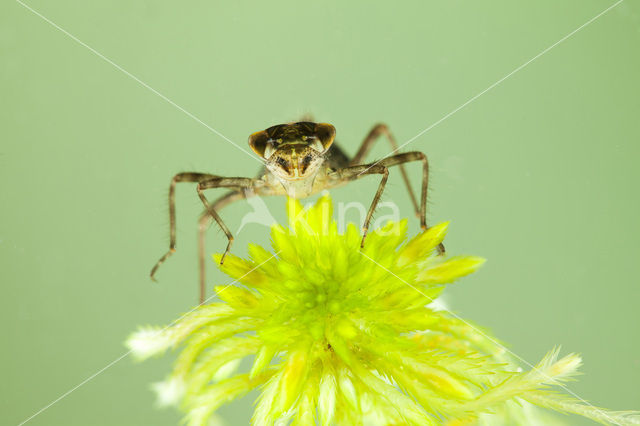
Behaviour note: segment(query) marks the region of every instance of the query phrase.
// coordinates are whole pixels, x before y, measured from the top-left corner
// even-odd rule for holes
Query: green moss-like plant
[[[485,260],[471,256],[437,256],[436,247],[443,241],[448,224],[436,225],[406,242],[407,221],[392,222],[370,234],[362,250],[357,226],[351,225],[340,235],[332,218],[332,203],[326,195],[306,212],[297,201],[289,200],[290,227],[272,226],[273,254],[258,245],[250,245],[250,261],[229,255],[221,269],[241,284],[215,288],[221,301],[200,306],[166,328],[141,328],[126,343],[139,360],[160,354],[171,348],[181,348],[172,373],[164,382],[155,385],[161,403],[179,405],[186,414],[187,425],[205,425],[219,407],[259,387],[261,391],[251,422],[256,425],[270,425],[277,421],[290,421],[296,425],[440,425],[470,425],[559,424],[539,407],[580,415],[607,424],[640,424],[640,418],[636,412],[612,412],[597,408],[553,389],[574,376],[582,361],[576,353],[561,357],[555,348],[531,371],[522,371],[490,333],[432,304],[448,284],[475,271]],[[250,372],[235,374],[239,362],[245,357],[254,357]]]

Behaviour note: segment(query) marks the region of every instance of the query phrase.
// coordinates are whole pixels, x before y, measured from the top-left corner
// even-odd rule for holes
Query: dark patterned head
[[[297,122],[296,123],[276,125],[265,130],[254,133],[249,137],[249,144],[256,153],[266,160],[266,166],[268,170],[281,180],[289,181],[310,179],[311,183],[324,161],[324,154],[329,148],[335,139],[335,128],[329,123]]]

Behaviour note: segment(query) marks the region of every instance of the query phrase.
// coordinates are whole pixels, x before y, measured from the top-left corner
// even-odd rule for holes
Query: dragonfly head
[[[249,137],[249,144],[254,151],[265,160],[266,167],[283,185],[289,194],[293,196],[297,192],[308,192],[311,188],[315,177],[325,161],[325,154],[335,139],[335,128],[329,123],[298,122],[296,123],[276,125],[265,130],[254,133]]]

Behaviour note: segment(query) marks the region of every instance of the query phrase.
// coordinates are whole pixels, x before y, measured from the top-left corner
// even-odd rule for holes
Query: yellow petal
[[[277,252],[279,257],[286,260],[294,261],[298,258],[297,254],[297,250],[293,243],[293,240],[290,235],[285,229],[278,225],[274,225],[271,229],[271,235],[273,242],[273,248]]]
[[[302,218],[301,213],[303,212],[304,208],[298,199],[288,198],[286,204],[287,214],[289,221],[289,225],[290,229],[295,229],[295,222],[297,218]]]
[[[252,366],[249,377],[252,379],[265,370],[269,365],[275,353],[272,347],[265,345],[263,345],[257,355]]]
[[[417,275],[416,280],[421,283],[426,284],[439,284],[450,283],[461,277],[470,274],[479,268],[486,260],[482,258],[473,256],[457,256],[450,259],[433,267],[428,268],[422,271]]]
[[[216,286],[215,290],[219,298],[227,303],[236,309],[249,309],[258,306],[259,300],[252,292],[234,285],[227,285],[225,286]]]
[[[461,382],[443,370],[427,366],[423,364],[417,365],[413,364],[411,367],[418,375],[433,387],[438,393],[443,393],[458,398],[469,400],[473,398],[474,396],[470,389]]]
[[[261,246],[256,244],[250,243],[248,246],[249,255],[256,264],[263,264],[267,262],[271,259],[274,258],[273,254]]]
[[[318,200],[312,208],[310,208],[306,216],[307,221],[313,230],[320,235],[328,235],[329,231],[329,227],[333,213],[333,207],[329,196],[325,194]]]
[[[283,371],[278,387],[278,391],[272,412],[276,417],[289,409],[299,396],[302,387],[306,379],[306,375],[308,368],[308,351],[301,350],[290,354]]]
[[[346,319],[341,319],[336,325],[336,330],[341,337],[348,340],[354,338],[358,335],[358,331],[350,321]]]
[[[333,422],[335,413],[336,403],[336,379],[332,372],[325,370],[320,381],[318,403],[318,409],[320,420],[320,424],[323,426],[329,426]]]
[[[358,411],[360,410],[360,406],[357,392],[353,383],[346,368],[342,367],[338,372],[338,383],[341,394],[353,410]]]
[[[297,413],[291,425],[292,426],[316,426],[315,415],[315,407],[310,397],[307,394],[310,392],[305,392],[301,397],[301,401],[297,409]]]
[[[228,254],[225,256],[224,263],[220,264],[222,258],[221,254],[217,253],[212,256],[214,260],[221,270],[234,278],[237,278],[245,274],[250,271],[253,266],[251,262],[243,259],[239,257],[232,254]]]
[[[448,228],[449,222],[443,222],[428,229],[415,237],[406,244],[401,250],[396,264],[401,267],[417,260],[421,260],[429,256],[435,247],[437,247],[443,240],[446,234]]]

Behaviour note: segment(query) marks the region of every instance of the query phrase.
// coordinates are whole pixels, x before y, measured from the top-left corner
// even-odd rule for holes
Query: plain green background
[[[196,301],[196,218],[201,208],[193,186],[184,184],[178,191],[178,253],[158,272],[159,284],[151,283],[147,272],[169,243],[166,192],[172,174],[192,169],[230,176],[254,176],[259,163],[14,0],[0,4],[0,185],[0,318],[3,323],[0,356],[0,424],[18,424],[125,353],[123,341],[139,324],[168,324]],[[457,313],[490,329],[526,360],[535,364],[553,345],[584,355],[584,375],[569,388],[585,399],[611,409],[640,409],[639,256],[640,4],[627,0],[412,142],[406,149],[425,151],[432,162],[431,223],[452,220],[446,247],[451,254],[477,254],[489,259],[484,269],[449,289],[445,299]],[[245,138],[252,132],[310,113],[337,126],[339,142],[352,154],[373,123],[386,121],[402,144],[614,3],[602,0],[347,2],[268,1],[28,1],[31,7],[248,151]],[[137,364],[125,357],[31,420],[28,425],[169,425],[178,423],[179,412],[155,409],[149,385],[169,372],[172,356]],[[332,192],[335,200],[369,202],[378,182],[371,178]],[[237,237],[234,254],[245,255],[247,242],[268,243],[267,228],[252,224]],[[413,218],[409,201],[396,170],[384,196]],[[248,398],[221,411],[230,424],[247,424],[253,400]],[[240,202],[222,213],[234,230],[249,206]],[[222,233],[210,231],[208,252],[222,251],[225,243]],[[284,199],[268,199],[267,204],[279,220],[284,219]],[[231,281],[210,265],[209,287]],[[381,142],[373,158],[390,150]]]

